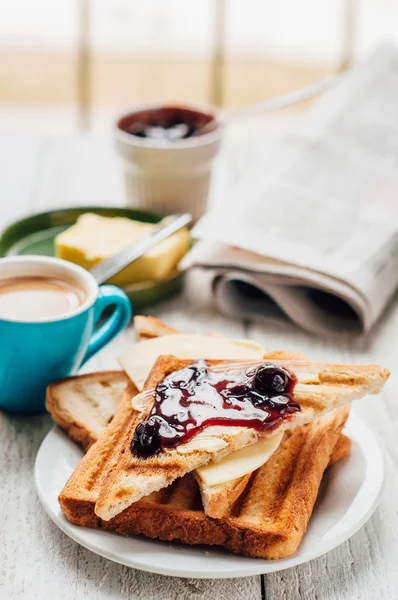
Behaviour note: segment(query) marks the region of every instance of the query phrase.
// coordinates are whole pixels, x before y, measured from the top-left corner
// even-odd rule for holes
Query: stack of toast
[[[140,342],[120,361],[125,370],[72,377],[49,385],[47,396],[47,407],[55,422],[87,451],[58,497],[61,508],[67,519],[75,525],[107,529],[125,535],[143,534],[148,537],[194,544],[217,545],[235,553],[272,559],[289,556],[297,550],[308,525],[325,469],[348,454],[351,443],[341,432],[348,415],[351,401],[380,392],[390,373],[377,366],[336,365],[310,362],[301,355],[265,351],[255,344],[239,341],[228,341],[227,355],[220,358],[223,346],[219,337],[208,337],[205,345],[199,336],[190,338],[151,317],[136,317],[135,322]],[[197,358],[205,358],[215,366],[234,359],[257,361],[264,361],[287,368],[298,380],[293,394],[301,410],[279,423],[272,431],[262,431],[239,427],[209,427],[180,446],[162,449],[158,454],[146,458],[132,454],[131,445],[137,426],[148,418],[153,408],[154,391],[167,375],[183,368]],[[218,480],[221,465],[223,476]],[[171,348],[167,354],[161,349]]]

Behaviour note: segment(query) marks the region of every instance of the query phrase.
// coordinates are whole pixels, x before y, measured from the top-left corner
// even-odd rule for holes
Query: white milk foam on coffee
[[[9,278],[0,281],[0,319],[29,322],[42,321],[58,317],[66,316],[82,305],[85,299],[85,292],[74,282],[50,277],[30,277],[26,276]]]

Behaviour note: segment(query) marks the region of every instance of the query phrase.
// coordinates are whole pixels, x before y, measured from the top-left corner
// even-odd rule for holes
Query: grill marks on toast
[[[316,497],[320,482],[333,450],[334,445],[348,413],[348,409],[344,408],[323,417],[302,428],[296,428],[292,434],[286,433],[282,445],[265,465],[252,475],[246,488],[229,514],[220,520],[207,517],[202,510],[198,486],[191,472],[170,486],[143,498],[109,521],[103,521],[94,514],[96,496],[105,476],[104,470],[111,468],[119,449],[113,443],[117,429],[123,430],[126,411],[131,410],[128,396],[124,395],[121,400],[117,415],[98,443],[93,446],[81,461],[60,495],[61,508],[70,522],[91,527],[100,527],[126,535],[143,534],[149,537],[167,540],[177,539],[189,544],[221,545],[232,552],[267,558],[279,558],[293,553],[297,548],[304,534]],[[99,450],[108,455],[103,469],[98,470],[97,461]],[[97,486],[87,488],[87,482],[97,478]]]
[[[316,486],[317,480],[319,453],[315,450],[325,444],[329,448],[335,445],[341,427],[348,415],[348,408],[339,409],[338,414],[327,415],[302,428],[297,428],[293,435],[286,436],[279,449],[264,466],[254,473],[250,483],[250,490],[241,506],[238,517],[254,524],[259,523],[266,517],[278,521],[281,527],[291,520],[298,503],[303,503],[300,512],[305,515],[310,515],[316,498],[317,490]]]
[[[124,439],[121,433],[134,415],[131,409],[131,395],[137,393],[137,391],[133,384],[129,384],[123,393],[121,398],[114,418],[106,430],[106,434],[91,446],[89,453],[84,456],[78,464],[73,474],[75,478],[72,484],[74,491],[87,495],[96,499],[103,482],[105,475],[111,471],[115,464],[117,454],[120,450],[120,446],[124,443]],[[72,477],[66,484],[63,491],[68,491],[68,487]],[[91,460],[91,456],[95,456],[95,461]]]

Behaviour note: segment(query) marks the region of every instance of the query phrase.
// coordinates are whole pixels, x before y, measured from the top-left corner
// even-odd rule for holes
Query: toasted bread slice
[[[123,433],[131,421],[131,396],[135,391],[130,387],[122,396],[116,416],[98,441],[81,460],[59,496],[60,506],[67,519],[76,525],[107,529],[124,535],[143,534],[148,537],[166,540],[179,540],[188,544],[202,544],[222,546],[231,552],[270,559],[282,558],[295,552],[305,532],[315,501],[324,470],[327,466],[348,413],[348,408],[339,409],[294,430],[291,434],[286,431],[284,440],[270,460],[253,474],[239,500],[222,520],[210,518],[203,513],[198,487],[191,473],[174,482],[171,486],[138,501],[109,521],[103,521],[95,514],[94,510],[98,495],[110,471],[116,467],[124,442]]]
[[[198,475],[196,478],[201,494],[204,510],[207,515],[217,518],[221,518],[233,504],[242,492],[246,485],[249,479],[251,474],[249,473],[242,477],[213,486],[208,486]],[[170,333],[181,333],[176,330],[170,332],[170,328],[161,321],[152,317],[138,316],[133,319],[138,336],[138,340],[142,341],[149,338],[161,337]],[[287,353],[283,351],[264,353],[264,358],[270,359],[293,360],[307,359],[300,353]]]
[[[129,379],[123,371],[106,371],[65,378],[48,385],[46,396],[46,407],[56,424],[66,431],[71,438],[87,449],[96,441],[104,429],[110,422],[115,414],[117,405],[122,393],[126,389]]]
[[[94,444],[112,420],[123,391],[127,386],[129,380],[123,371],[114,371],[110,372],[99,372],[70,377],[52,383],[47,390],[46,406],[56,424],[64,430],[72,439],[86,450]],[[350,453],[351,441],[341,433],[331,456],[330,465],[344,458]],[[98,403],[98,387],[101,391]],[[134,393],[130,392],[132,398]]]
[[[100,372],[68,378],[52,384],[48,388],[46,403],[48,409],[56,423],[67,432],[69,436],[86,450],[97,441],[100,435],[113,418],[121,392],[127,385],[128,379],[123,372],[114,372],[104,373]],[[198,482],[206,515],[221,518],[233,504],[244,489],[250,477],[249,473],[241,478],[212,487],[208,486],[198,477]],[[334,449],[329,464],[333,464],[349,454],[351,441],[341,434]]]
[[[115,467],[109,474],[103,484],[95,508],[96,514],[104,520],[109,520],[143,497],[168,486],[178,478],[213,460],[219,460],[234,451],[254,443],[276,432],[308,423],[328,412],[345,405],[368,394],[379,394],[390,373],[375,365],[365,366],[318,363],[307,361],[286,361],[274,360],[275,364],[285,367],[296,376],[297,380],[294,393],[294,397],[301,410],[288,416],[278,423],[272,431],[258,431],[253,429],[237,427],[214,427],[212,433],[221,443],[215,451],[205,448],[188,451],[181,445],[145,459],[133,456],[130,451],[130,444],[136,425],[147,417],[151,408],[152,396],[145,410],[132,418],[126,430],[123,444]],[[189,365],[192,361],[176,359],[172,356],[162,356],[157,361],[144,386],[144,390],[152,390],[163,380],[166,375]],[[212,364],[220,365],[224,361],[208,361]]]
[[[205,485],[203,481],[198,476],[197,479],[206,513],[210,516],[218,516],[222,515],[241,493],[250,477],[249,473],[242,478],[242,482],[238,479],[216,486],[210,487]],[[177,334],[181,332],[170,327],[160,320],[153,317],[140,315],[133,318],[139,342],[149,338],[159,337],[173,333]],[[351,441],[342,434],[339,438],[331,458],[331,465],[349,454],[351,446]],[[308,360],[303,354],[298,352],[273,351],[264,353],[264,359],[271,360],[275,359],[286,360]]]

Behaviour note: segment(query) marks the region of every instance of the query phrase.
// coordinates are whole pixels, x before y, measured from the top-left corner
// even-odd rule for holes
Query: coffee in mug
[[[80,307],[86,301],[86,292],[74,281],[55,277],[37,276],[17,276],[0,280],[0,319],[24,322],[34,322],[66,316]]]

